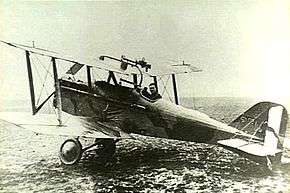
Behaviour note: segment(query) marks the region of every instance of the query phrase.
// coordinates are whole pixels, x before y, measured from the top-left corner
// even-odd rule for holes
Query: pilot
[[[150,97],[150,93],[148,92],[148,88],[146,87],[144,87],[141,92],[142,96],[144,96],[144,97],[149,99]]]
[[[151,100],[156,100],[162,98],[160,94],[158,93],[157,88],[155,83],[150,83],[149,86],[150,94],[148,98]]]

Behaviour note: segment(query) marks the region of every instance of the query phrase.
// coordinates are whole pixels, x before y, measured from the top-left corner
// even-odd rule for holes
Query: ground
[[[100,165],[92,152],[85,154],[80,163],[71,167],[61,165],[58,156],[58,148],[67,137],[41,135],[1,122],[0,127],[0,192],[97,192],[260,192],[290,192],[290,165],[286,164],[276,167],[272,173],[265,168],[220,147],[209,145],[145,137],[137,135],[135,140],[122,140],[117,143],[117,151],[112,164]],[[225,112],[222,117],[216,108],[210,115],[219,115],[218,119],[226,122],[234,117],[228,117],[230,108],[224,108]],[[289,152],[283,157],[290,159]],[[91,140],[83,140],[85,144]]]

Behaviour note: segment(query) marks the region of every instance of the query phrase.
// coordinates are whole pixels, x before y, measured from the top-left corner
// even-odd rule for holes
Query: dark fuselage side
[[[90,91],[86,85],[65,81],[61,81],[62,110],[73,115],[79,116],[92,117],[102,122],[113,122],[125,132],[139,134],[149,136],[196,142],[214,143],[218,140],[223,139],[230,138],[233,134],[224,130],[217,130],[216,123],[220,127],[227,127],[227,125],[214,120],[202,113],[179,106],[161,99],[154,102],[146,100],[134,89],[120,86],[111,85],[105,82],[100,82]]]

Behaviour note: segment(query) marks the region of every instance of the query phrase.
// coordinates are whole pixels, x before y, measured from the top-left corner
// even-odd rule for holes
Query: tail
[[[244,156],[256,162],[265,163],[268,165],[270,161],[270,163],[280,163],[283,150],[283,144],[285,136],[287,125],[288,116],[287,111],[285,107],[279,104],[270,102],[262,102],[255,105],[249,109],[229,124],[231,126],[241,130],[246,133],[259,138],[260,140],[243,139],[235,138],[223,140],[219,141],[218,143],[228,149]]]

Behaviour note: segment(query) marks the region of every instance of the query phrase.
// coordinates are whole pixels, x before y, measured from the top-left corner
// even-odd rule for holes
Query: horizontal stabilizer
[[[262,157],[269,156],[274,156],[274,155],[279,153],[283,151],[279,149],[275,149],[274,151],[266,147],[263,143],[259,142],[252,141],[241,139],[228,139],[226,140],[221,140],[217,142],[219,144],[225,147],[226,148],[233,148],[237,150],[239,150],[245,153],[250,154],[254,156],[258,156]]]

